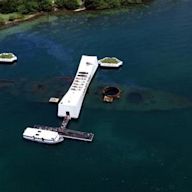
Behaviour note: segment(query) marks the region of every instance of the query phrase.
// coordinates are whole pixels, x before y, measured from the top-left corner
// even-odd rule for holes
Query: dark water
[[[121,107],[112,108],[108,111],[108,106],[101,103],[96,106],[95,100],[88,94],[79,120],[70,123],[71,128],[95,133],[95,141],[90,144],[67,140],[58,146],[50,146],[27,142],[22,139],[22,133],[25,127],[37,124],[51,125],[58,126],[61,120],[56,117],[57,107],[43,101],[52,96],[64,94],[70,84],[70,79],[75,73],[81,54],[96,55],[100,58],[107,56],[116,56],[124,61],[124,66],[119,70],[98,70],[91,87],[101,86],[105,84],[117,84],[125,87],[134,86],[141,87],[172,94],[176,97],[187,98],[190,104],[192,97],[192,14],[191,10],[192,2],[188,0],[157,0],[153,3],[145,6],[132,7],[128,10],[95,13],[45,17],[31,23],[26,23],[0,32],[0,52],[10,51],[16,53],[19,59],[17,65],[7,66],[0,66],[0,191],[4,192],[77,191],[87,191],[166,192],[192,192],[192,154],[191,150],[192,142],[192,109],[190,105],[181,108],[183,100],[167,110],[162,110],[161,105],[155,110],[144,111],[139,107],[134,111],[125,110]],[[165,94],[164,99],[174,100]]]

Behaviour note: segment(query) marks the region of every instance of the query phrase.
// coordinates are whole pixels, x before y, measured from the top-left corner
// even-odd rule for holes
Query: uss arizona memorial
[[[75,119],[79,117],[80,112],[83,101],[88,87],[98,67],[98,61],[96,56],[87,56],[83,55],[80,62],[76,75],[71,86],[68,91],[61,100],[58,105],[58,116],[61,117],[70,116],[68,117],[73,118]]]
[[[34,141],[42,143],[53,144],[61,142],[66,138],[74,139],[78,140],[87,141],[92,141],[94,136],[92,133],[88,133],[72,130],[66,128],[69,120],[78,118],[80,113],[84,98],[88,87],[98,67],[98,60],[96,56],[87,56],[83,55],[80,62],[77,72],[73,81],[69,89],[60,101],[58,105],[58,116],[64,119],[60,127],[55,128],[46,126],[40,126],[28,127],[24,130],[23,134],[23,138]],[[109,68],[111,65],[109,62]],[[117,68],[119,65],[117,62]]]

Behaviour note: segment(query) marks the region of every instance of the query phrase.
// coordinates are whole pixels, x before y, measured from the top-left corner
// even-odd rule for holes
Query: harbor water
[[[89,192],[105,191],[124,192],[192,192],[192,154],[191,150],[192,142],[192,51],[192,14],[191,10],[192,2],[188,0],[156,0],[151,3],[144,5],[132,6],[128,9],[51,15],[47,16],[9,28],[0,31],[0,52],[13,52],[18,58],[18,63],[11,65],[0,65],[0,192],[7,192],[50,192],[61,191],[74,192],[78,191]],[[57,117],[57,106],[48,102],[50,97],[60,97],[65,94],[76,72],[82,54],[89,55],[95,55],[101,58],[108,56],[115,56],[124,62],[122,67],[117,70],[98,69],[88,91],[79,119],[70,122],[69,127],[71,129],[94,133],[95,137],[92,143],[74,141],[66,139],[63,143],[52,146],[29,142],[21,138],[25,127],[39,124],[57,127],[63,121]],[[121,98],[110,104],[103,103],[101,92],[104,86],[118,86],[121,90]]]

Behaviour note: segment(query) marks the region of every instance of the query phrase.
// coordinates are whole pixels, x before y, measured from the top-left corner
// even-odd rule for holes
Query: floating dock
[[[17,61],[17,57],[12,53],[0,53],[0,63],[13,63]]]
[[[86,141],[91,142],[93,140],[94,136],[94,134],[92,133],[83,132],[75,130],[67,129],[67,126],[70,120],[70,118],[66,117],[65,117],[60,127],[52,127],[40,125],[35,125],[34,128],[37,128],[43,130],[47,130],[57,132],[59,133],[59,135],[65,138],[76,140]]]
[[[58,103],[59,102],[59,98],[53,97],[52,96],[49,100],[49,103]]]
[[[102,67],[117,68],[121,66],[123,63],[123,62],[115,57],[106,57],[104,58],[99,60],[98,62],[101,67]]]
[[[41,130],[46,130],[58,132],[60,136],[63,136],[61,137],[75,140],[77,140],[91,142],[93,141],[94,135],[93,133],[82,132],[80,131],[68,129],[63,129],[59,127],[51,127],[39,125],[35,125],[34,128],[37,128]]]

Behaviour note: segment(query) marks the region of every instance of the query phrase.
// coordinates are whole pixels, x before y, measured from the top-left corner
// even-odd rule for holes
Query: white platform
[[[76,75],[72,84],[68,91],[61,100],[58,105],[58,116],[60,117],[64,117],[67,115],[71,117],[69,118],[78,118],[80,113],[81,107],[88,87],[98,67],[98,61],[96,56],[87,56],[83,55],[80,62]]]
[[[58,103],[59,102],[59,98],[53,97],[52,96],[49,100],[50,103]]]
[[[124,64],[123,63],[123,62],[115,57],[106,57],[98,61],[99,65],[102,67],[119,68],[117,67],[119,67]],[[106,59],[114,59],[118,62],[116,63],[108,63],[103,61]]]
[[[17,57],[12,53],[1,53],[0,55],[12,55],[12,58],[0,58],[0,62],[5,63],[12,63],[16,61],[17,61]]]

